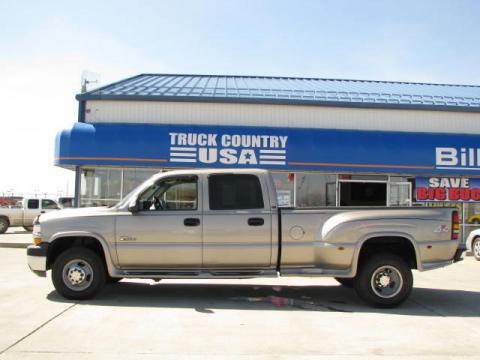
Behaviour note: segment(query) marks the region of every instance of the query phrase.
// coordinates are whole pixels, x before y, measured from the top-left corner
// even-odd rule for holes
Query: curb
[[[22,248],[20,249],[26,248],[30,245],[32,244],[28,243],[9,243],[4,242],[0,243],[0,248]]]

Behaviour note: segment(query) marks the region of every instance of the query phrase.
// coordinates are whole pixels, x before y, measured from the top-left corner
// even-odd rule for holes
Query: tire
[[[24,229],[27,231],[32,232],[33,230],[33,226],[24,226]]]
[[[341,278],[335,277],[335,280],[341,284],[343,286],[349,288],[353,288],[354,279],[352,278]]]
[[[122,277],[110,277],[108,274],[106,280],[106,281],[108,284],[112,284],[117,283],[123,279]]]
[[[380,308],[392,308],[397,306],[404,302],[410,295],[413,285],[413,279],[411,269],[403,259],[396,255],[388,253],[379,253],[368,258],[359,270],[354,280],[354,287],[359,297],[370,305]]]
[[[478,219],[474,219],[473,221],[472,219],[472,224],[480,224],[480,220]]]
[[[9,226],[8,220],[4,218],[0,218],[0,234],[2,234],[6,232]]]
[[[106,271],[102,260],[96,253],[89,249],[79,247],[75,247],[67,250],[61,254],[55,261],[52,268],[52,280],[55,288],[59,294],[68,299],[75,300],[83,300],[92,298],[105,286],[106,278]]]
[[[473,240],[471,248],[474,258],[478,261],[480,261],[480,237],[478,237]]]

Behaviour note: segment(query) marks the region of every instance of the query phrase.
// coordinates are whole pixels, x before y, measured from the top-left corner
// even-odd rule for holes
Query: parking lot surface
[[[56,293],[49,278],[38,278],[28,270],[24,249],[0,247],[0,359],[286,359],[437,359],[480,358],[480,263],[469,256],[465,261],[442,269],[424,273],[414,272],[415,288],[409,300],[401,308],[385,310],[369,308],[357,298],[353,290],[342,287],[333,279],[303,278],[198,281],[188,280],[164,280],[157,283],[145,280],[125,280],[107,287],[96,299],[82,302],[65,300]],[[7,235],[0,235],[1,244]]]

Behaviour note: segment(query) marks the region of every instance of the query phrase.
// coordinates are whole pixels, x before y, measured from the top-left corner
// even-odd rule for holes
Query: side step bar
[[[126,278],[155,278],[164,279],[168,278],[181,279],[211,279],[213,278],[224,279],[235,278],[233,279],[244,278],[267,277],[277,277],[277,273],[276,270],[210,270],[208,271],[202,270],[135,270],[117,270],[115,273],[116,276],[120,276]]]

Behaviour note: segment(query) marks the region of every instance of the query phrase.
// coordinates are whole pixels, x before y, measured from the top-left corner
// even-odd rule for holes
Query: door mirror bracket
[[[129,204],[128,209],[131,213],[135,213],[139,211],[139,201],[138,203],[137,199],[133,199]]]

